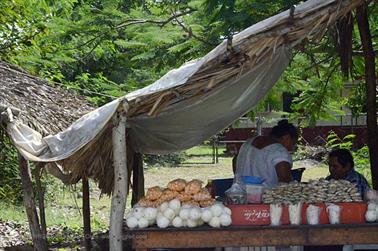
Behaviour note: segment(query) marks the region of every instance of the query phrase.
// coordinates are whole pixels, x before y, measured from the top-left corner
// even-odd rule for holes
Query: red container
[[[232,220],[232,225],[242,226],[245,225],[270,225],[270,208],[269,204],[249,204],[247,205],[228,205],[232,212],[231,216]]]
[[[362,202],[350,202],[346,203],[333,203],[341,207],[340,214],[340,224],[352,224],[365,223],[365,214],[367,210],[367,204]],[[326,204],[324,203],[317,203],[319,204],[315,204],[315,205],[320,207],[320,214],[319,223],[322,224],[329,224],[328,212],[326,210]],[[308,206],[308,204],[304,204],[302,210],[302,224],[307,224],[306,214],[306,210]]]
[[[247,205],[228,205],[232,212],[232,225],[240,226],[247,225],[270,225],[270,208],[269,204],[249,204]],[[367,203],[357,203],[334,203],[341,206],[340,217],[340,224],[352,224],[365,223],[365,214],[367,210]],[[319,224],[329,224],[328,214],[326,210],[326,203],[319,203],[315,205],[320,207],[320,213]],[[283,209],[281,219],[281,225],[286,225],[290,224],[289,217],[288,209],[288,205],[283,205]],[[302,224],[307,224],[306,210],[309,204],[304,203],[302,209]]]
[[[362,202],[354,202],[350,203],[335,203],[341,207],[340,216],[340,223],[343,224],[352,224],[365,223],[365,214],[367,210],[367,204]]]
[[[320,207],[319,224],[329,224],[328,214],[326,210],[326,205],[323,203],[319,203],[315,204],[311,204],[319,207]],[[306,211],[308,207],[310,204],[304,203],[302,207],[302,224],[308,224],[307,222]]]
[[[283,205],[283,208],[281,218],[281,225],[288,225],[290,224],[289,213],[288,205],[284,204],[286,205]]]
[[[249,204],[247,205],[228,205],[232,212],[232,225],[242,226],[245,225],[270,225],[270,204]],[[289,225],[289,219],[288,206],[284,204],[281,219],[281,225]]]

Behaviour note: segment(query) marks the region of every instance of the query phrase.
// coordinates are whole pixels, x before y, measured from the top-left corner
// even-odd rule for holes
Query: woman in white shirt
[[[235,180],[240,179],[240,176],[255,176],[263,178],[266,185],[271,187],[276,186],[281,182],[288,182],[292,181],[291,171],[292,165],[292,159],[290,153],[294,149],[298,139],[298,132],[297,128],[286,120],[281,120],[272,129],[269,136],[258,136],[247,140],[241,147],[237,158]]]

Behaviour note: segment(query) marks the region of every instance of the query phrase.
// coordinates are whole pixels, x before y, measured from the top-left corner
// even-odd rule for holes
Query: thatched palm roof
[[[10,64],[0,61],[0,107],[11,107],[20,110],[18,118],[26,124],[40,133],[44,136],[57,133],[65,129],[84,114],[93,109],[84,98],[80,97],[69,91],[58,86],[53,87],[47,81],[28,74],[28,73]]]

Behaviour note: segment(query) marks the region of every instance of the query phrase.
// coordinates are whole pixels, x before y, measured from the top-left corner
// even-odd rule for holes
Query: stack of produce
[[[157,208],[165,202],[168,202],[174,199],[178,199],[183,205],[189,205],[194,206],[207,207],[213,205],[215,200],[211,196],[208,190],[202,187],[202,182],[198,180],[194,180],[187,182],[183,179],[176,179],[168,183],[167,188],[163,189],[157,186],[148,189],[145,197],[141,199],[138,203],[139,206],[146,207],[153,207]]]
[[[126,218],[126,223],[129,228],[146,228],[155,224],[156,223],[159,228],[165,228],[169,226],[178,227],[191,227],[189,228],[200,226],[206,223],[212,227],[230,226],[231,222],[231,210],[220,203],[217,203],[209,207],[203,208],[186,204],[183,206],[179,199],[174,199],[168,202],[163,202],[158,208],[137,206],[130,211]]]
[[[292,182],[288,184],[284,184],[277,187],[265,190],[263,197],[263,202],[268,204],[287,203],[292,203],[305,202],[309,203],[332,202],[361,202],[362,200],[361,196],[355,184],[345,180],[329,180],[322,179],[318,180],[311,180],[307,183]]]

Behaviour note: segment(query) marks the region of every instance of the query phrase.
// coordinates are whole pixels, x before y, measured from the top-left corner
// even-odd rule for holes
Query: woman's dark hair
[[[336,157],[338,162],[345,168],[348,163],[352,164],[351,165],[351,168],[354,168],[354,162],[353,157],[349,150],[345,149],[334,149],[336,150],[332,150],[329,154],[329,158],[334,157]]]
[[[290,135],[292,139],[298,139],[298,131],[296,127],[291,123],[287,122],[289,121],[285,119],[279,121],[276,126],[273,127],[270,133],[270,135],[271,135],[277,138],[280,138],[286,135]]]

